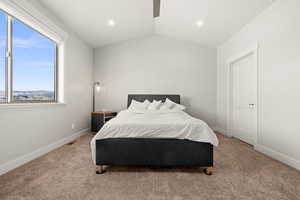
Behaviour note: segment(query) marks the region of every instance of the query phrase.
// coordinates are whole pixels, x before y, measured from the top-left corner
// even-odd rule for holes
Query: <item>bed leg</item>
[[[213,167],[207,167],[205,168],[204,168],[203,172],[207,175],[212,175],[213,173]]]
[[[96,174],[103,174],[104,172],[104,166],[102,165],[96,165]]]

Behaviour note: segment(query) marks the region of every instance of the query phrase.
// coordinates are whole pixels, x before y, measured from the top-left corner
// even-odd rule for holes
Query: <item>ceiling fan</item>
[[[153,17],[155,18],[160,16],[160,6],[161,0],[153,0]]]

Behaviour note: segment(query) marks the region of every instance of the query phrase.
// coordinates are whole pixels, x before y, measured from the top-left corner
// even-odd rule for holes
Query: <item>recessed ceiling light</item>
[[[201,27],[204,25],[204,22],[200,20],[199,19],[196,23],[196,26]]]
[[[107,21],[107,25],[113,27],[117,24],[116,23],[114,20],[111,19]]]

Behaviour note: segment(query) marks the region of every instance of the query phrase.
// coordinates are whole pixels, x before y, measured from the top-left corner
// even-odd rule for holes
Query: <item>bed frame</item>
[[[105,166],[139,166],[162,167],[202,167],[205,174],[212,175],[213,169],[213,146],[209,143],[204,143],[187,140],[183,140],[166,138],[153,139],[135,138],[110,138],[108,139],[96,140],[96,174],[102,174],[105,170]],[[128,101],[127,105],[129,106],[132,100],[143,101],[147,99],[150,101],[157,100],[162,100],[163,102],[168,98],[176,103],[180,103],[180,95],[145,95],[139,94],[137,95],[128,95]]]

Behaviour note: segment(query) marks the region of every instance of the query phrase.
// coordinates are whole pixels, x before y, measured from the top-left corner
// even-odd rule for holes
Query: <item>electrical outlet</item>
[[[75,125],[76,124],[72,123],[71,128],[74,129],[75,129]]]

